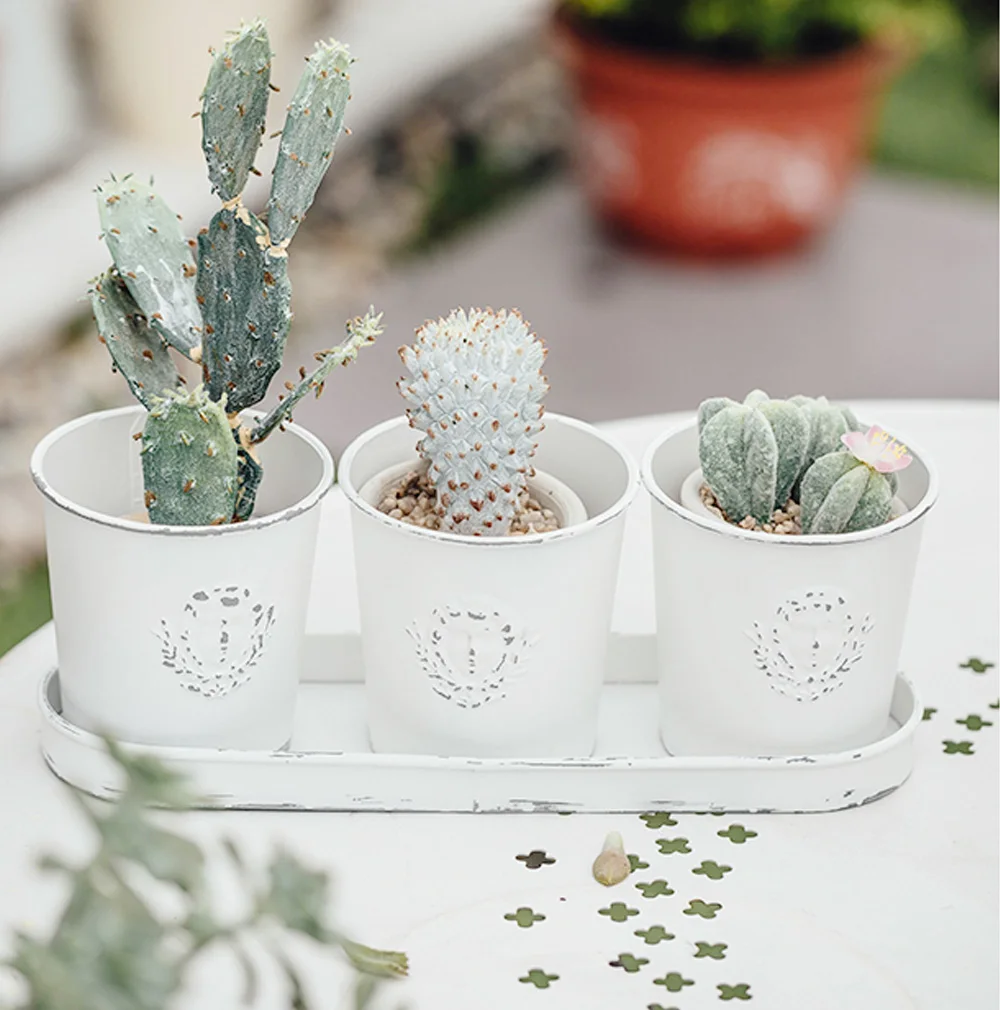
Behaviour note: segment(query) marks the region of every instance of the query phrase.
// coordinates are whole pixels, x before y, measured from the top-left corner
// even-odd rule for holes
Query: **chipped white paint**
[[[797,701],[815,702],[842,686],[846,675],[862,659],[871,624],[870,615],[854,616],[843,593],[835,589],[813,588],[791,595],[779,605],[770,620],[755,621],[747,633],[753,644],[753,654],[757,668],[768,679],[771,689]]]
[[[697,426],[688,425],[665,434],[646,452],[642,478],[652,497],[654,570],[661,679],[661,722],[663,739],[670,753],[691,755],[827,753],[869,744],[881,734],[890,708],[924,520],[937,496],[937,477],[922,456],[900,474],[899,497],[912,506],[902,515],[877,528],[850,534],[783,536],[745,530],[719,520],[700,505],[692,471],[697,461]]]
[[[161,664],[175,674],[179,687],[207,698],[222,698],[249,681],[254,669],[264,657],[275,620],[276,604],[259,602],[248,587],[227,586],[196,590],[185,602],[178,620],[180,631],[175,633],[166,617],[160,620]]]
[[[526,631],[522,620],[487,603],[474,606],[446,606],[434,608],[425,621],[414,621],[407,630],[413,641],[418,663],[434,693],[461,709],[475,710],[486,704],[503,700],[512,686],[523,683],[530,670],[530,653],[537,637]]]
[[[824,756],[797,755],[779,758],[670,757],[657,739],[655,668],[642,671],[646,683],[606,685],[602,696],[597,753],[592,757],[538,758],[467,758],[372,753],[366,738],[364,693],[360,683],[305,682],[301,686],[295,733],[288,751],[241,751],[198,748],[131,747],[134,752],[156,756],[191,778],[206,807],[249,809],[490,812],[716,810],[769,812],[828,811],[861,805],[885,796],[904,782],[911,772],[913,736],[921,711],[911,685],[901,677],[896,680],[891,715],[879,740],[867,747]],[[61,714],[58,674],[53,671],[41,681],[42,747],[48,765],[64,780],[97,797],[114,797],[117,786],[115,771],[96,736],[69,723]]]

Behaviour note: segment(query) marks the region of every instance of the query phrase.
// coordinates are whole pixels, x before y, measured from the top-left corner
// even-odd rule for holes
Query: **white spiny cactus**
[[[413,346],[400,348],[400,355],[410,375],[397,384],[408,405],[407,414],[412,427],[425,433],[417,448],[429,464],[429,473],[437,491],[437,508],[445,530],[469,535],[506,536],[514,517],[518,497],[534,472],[530,461],[536,449],[536,437],[542,429],[543,398],[549,387],[541,372],[546,350],[517,311],[475,310],[454,310],[447,318],[427,323],[417,331]]]

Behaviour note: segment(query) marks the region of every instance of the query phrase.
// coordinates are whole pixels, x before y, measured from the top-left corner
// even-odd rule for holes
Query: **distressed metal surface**
[[[750,758],[670,757],[658,740],[654,684],[610,684],[605,688],[597,753],[592,757],[557,759],[460,758],[372,753],[366,742],[363,687],[356,683],[307,682],[301,685],[296,729],[288,750],[246,751],[136,746],[136,751],[157,756],[192,777],[206,808],[230,809],[567,813],[571,812],[712,811],[769,813],[840,810],[870,803],[896,790],[911,774],[913,736],[921,711],[910,683],[900,676],[897,681],[891,721],[882,739],[867,747],[838,754]],[[61,778],[91,794],[109,799],[116,794],[112,765],[105,759],[99,738],[62,718],[57,673],[54,669],[42,681],[38,696],[42,719],[42,748],[49,767]]]

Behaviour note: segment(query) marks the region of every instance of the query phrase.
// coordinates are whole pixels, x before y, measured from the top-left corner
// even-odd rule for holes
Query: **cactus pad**
[[[541,371],[546,349],[517,312],[469,311],[455,310],[448,318],[427,323],[417,331],[414,346],[400,349],[401,359],[411,375],[397,384],[408,406],[410,425],[424,434],[417,447],[430,464],[429,472],[437,490],[438,510],[446,530],[471,535],[500,536],[509,532],[519,494],[526,488],[538,433],[542,430],[543,398],[549,387]]]
[[[202,145],[213,190],[225,201],[234,200],[244,188],[259,146],[264,127],[268,100],[272,54],[265,26],[259,19],[236,32],[215,55],[202,98]]]
[[[282,360],[291,319],[291,287],[287,272],[287,254],[269,247],[266,227],[244,207],[221,209],[198,239],[198,259],[197,292],[205,320],[202,360],[204,382],[213,400],[226,395],[229,412],[238,412],[261,401]]]
[[[371,307],[364,317],[357,317],[349,321],[346,326],[348,339],[334,348],[316,352],[314,356],[320,363],[312,372],[301,376],[300,380],[272,411],[254,427],[249,438],[252,444],[259,444],[277,427],[290,420],[295,406],[312,390],[317,397],[322,393],[326,379],[336,366],[346,366],[353,362],[362,348],[372,344],[382,332],[381,317]]]
[[[353,61],[347,46],[332,40],[328,43],[318,43],[307,64],[288,109],[275,165],[268,208],[268,225],[273,243],[281,245],[291,239],[313,201],[317,189],[332,159],[335,144],[341,133],[350,89],[348,70]]]
[[[890,517],[893,493],[891,482],[883,475],[846,452],[834,452],[821,457],[806,471],[801,483],[801,499],[803,532],[814,534],[848,533],[871,528],[885,523]]]
[[[192,250],[182,234],[177,216],[151,188],[130,175],[120,180],[112,179],[98,188],[98,209],[104,238],[117,268],[134,299],[152,326],[170,344],[188,356],[202,340],[202,319],[195,292],[195,265]]]
[[[223,404],[212,400],[200,386],[189,394],[170,394],[154,403],[148,415],[143,434],[142,460],[147,509],[151,522],[158,524],[196,525],[214,525],[231,522],[234,514],[237,497],[237,447]]]
[[[110,269],[95,280],[90,291],[90,299],[101,338],[108,348],[114,364],[126,380],[134,396],[148,409],[153,397],[162,397],[166,391],[179,389],[181,378],[161,336],[152,330],[116,271]]]

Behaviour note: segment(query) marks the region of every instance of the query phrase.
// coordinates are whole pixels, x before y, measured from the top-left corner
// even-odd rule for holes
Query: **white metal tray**
[[[348,811],[549,812],[639,812],[644,811],[813,812],[843,809],[875,801],[903,784],[912,770],[914,730],[922,715],[913,687],[902,675],[897,679],[889,723],[881,740],[868,746],[843,753],[772,758],[671,757],[658,740],[654,645],[651,636],[614,635],[600,718],[599,740],[595,757],[555,759],[480,759],[372,754],[367,737],[359,642],[356,635],[327,635],[308,638],[306,677],[301,686],[295,730],[289,750],[272,752],[131,746],[133,752],[155,755],[190,778],[206,807],[229,809],[286,809]],[[62,718],[57,670],[52,670],[41,681],[42,747],[47,764],[60,778],[94,796],[113,799],[118,788],[117,773],[97,737]]]

